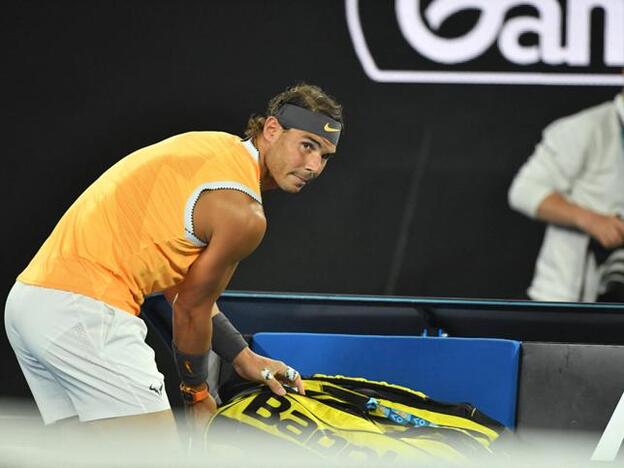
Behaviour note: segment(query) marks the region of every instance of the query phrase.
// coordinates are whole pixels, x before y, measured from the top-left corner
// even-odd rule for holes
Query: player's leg
[[[116,437],[118,442],[132,437],[128,431],[122,439],[116,436],[126,430],[135,432],[135,438],[149,438],[154,447],[167,447],[177,444],[176,427],[164,386],[164,378],[155,365],[153,350],[145,343],[146,326],[141,319],[96,300],[64,291],[20,285],[21,293],[12,298],[12,306],[19,314],[14,313],[12,327],[36,364],[48,373],[49,379],[70,404],[80,421],[91,423],[83,426],[80,436],[100,432],[99,427],[106,428],[109,438]],[[58,401],[51,398],[37,400],[46,424],[73,415],[66,412],[61,415],[53,414]],[[28,380],[34,394],[40,383],[41,377]]]
[[[52,374],[30,349],[27,338],[20,331],[27,326],[30,319],[28,314],[30,302],[28,288],[20,283],[15,283],[8,296],[5,308],[5,327],[8,339],[14,351],[15,355],[43,419],[44,425],[76,416],[77,412],[64,389],[56,380]]]

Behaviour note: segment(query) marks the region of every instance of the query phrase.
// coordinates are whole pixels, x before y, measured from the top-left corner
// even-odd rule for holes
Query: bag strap
[[[404,426],[409,426],[418,428],[425,427],[440,427],[431,422],[408,412],[395,409],[381,404],[377,399],[353,390],[345,390],[335,386],[332,384],[322,386],[324,392],[334,397],[349,403],[372,416],[380,416],[396,424]]]
[[[361,407],[365,406],[370,397],[394,401],[403,405],[467,419],[486,427],[498,433],[505,432],[505,425],[491,418],[469,403],[449,403],[432,399],[423,394],[401,386],[357,378],[351,378],[339,376],[328,376],[316,373],[310,380],[326,382],[346,388],[353,392],[357,392],[362,396],[352,403]],[[343,398],[349,398],[348,394]]]

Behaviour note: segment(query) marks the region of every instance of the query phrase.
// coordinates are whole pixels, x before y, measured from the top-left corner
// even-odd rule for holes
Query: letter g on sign
[[[420,14],[420,8],[421,0],[396,0],[395,9],[398,22],[401,32],[409,44],[422,55],[435,62],[447,64],[461,63],[474,59],[486,51],[495,41],[504,20],[506,10],[509,6],[509,0],[433,0],[424,13],[427,21],[434,30],[438,30],[444,21],[451,16],[463,10],[477,9],[481,11],[479,19],[474,28],[463,36],[456,38],[443,38],[436,35],[428,28]]]

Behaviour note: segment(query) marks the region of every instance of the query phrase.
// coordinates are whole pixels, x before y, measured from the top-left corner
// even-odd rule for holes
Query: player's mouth
[[[307,179],[296,174],[293,174],[294,176],[298,181],[297,185],[300,187],[302,187],[306,185],[311,179]]]

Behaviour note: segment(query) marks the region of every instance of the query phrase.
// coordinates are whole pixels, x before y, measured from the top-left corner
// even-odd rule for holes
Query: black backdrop
[[[134,149],[186,130],[215,129],[241,134],[249,114],[264,110],[267,99],[298,80],[317,83],[344,103],[346,126],[337,155],[319,181],[296,196],[276,192],[264,195],[269,227],[263,246],[240,266],[230,288],[281,291],[517,298],[528,284],[543,227],[509,210],[505,194],[513,175],[533,149],[544,126],[556,118],[612,98],[619,87],[377,83],[367,77],[355,53],[346,23],[344,2],[336,0],[298,1],[100,1],[13,1],[4,7],[0,18],[2,45],[2,214],[3,218],[0,290],[4,294],[70,203],[105,169]],[[410,61],[411,48],[395,45],[400,37],[390,2],[361,2],[360,7],[376,49],[387,52],[382,61]],[[494,48],[467,69],[500,65],[500,58]],[[2,335],[5,368],[13,373],[17,367]],[[591,65],[601,53],[599,36]],[[467,29],[459,22],[449,28]]]

